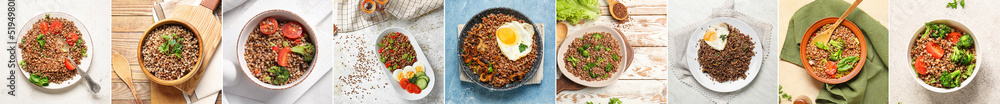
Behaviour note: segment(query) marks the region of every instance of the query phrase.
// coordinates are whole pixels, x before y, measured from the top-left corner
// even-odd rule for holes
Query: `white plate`
[[[315,70],[316,63],[319,58],[315,58],[316,57],[324,53],[321,53],[318,47],[322,47],[317,39],[316,35],[317,35],[308,23],[297,15],[291,12],[283,10],[269,10],[258,14],[248,21],[246,25],[243,28],[240,34],[237,46],[237,55],[241,68],[246,76],[250,79],[256,84],[262,87],[273,90],[282,90],[290,88],[296,86],[309,76],[313,70]],[[276,19],[276,20],[295,21],[302,25],[303,29],[306,32],[302,34],[308,34],[311,39],[313,43],[314,47],[317,47],[315,51],[316,55],[314,55],[314,59],[310,65],[308,72],[305,73],[299,78],[293,82],[283,85],[276,85],[265,83],[254,77],[248,66],[248,64],[245,58],[246,49],[245,45],[248,39],[251,32],[259,26],[260,21],[268,17],[272,17]]]
[[[628,60],[624,59],[630,59],[631,56],[626,53],[628,46],[626,46],[624,39],[616,30],[610,27],[604,26],[591,26],[580,30],[567,35],[566,40],[561,43],[557,51],[557,63],[560,69],[560,71],[572,81],[585,86],[592,87],[603,87],[611,84],[617,81],[618,79],[625,70],[627,65]],[[618,41],[619,48],[620,46],[618,55],[622,56],[619,61],[617,71],[612,76],[612,77],[605,80],[599,81],[587,81],[580,79],[580,77],[570,73],[566,67],[565,61],[564,57],[570,44],[576,39],[593,32],[605,32],[610,33],[611,37]]]
[[[723,17],[714,19],[704,24],[692,33],[687,46],[686,55],[685,59],[687,62],[690,69],[689,70],[693,77],[703,86],[708,89],[719,92],[730,92],[742,89],[744,87],[753,81],[753,80],[757,75],[762,64],[762,54],[767,54],[762,51],[761,43],[757,34],[749,25],[742,21],[734,18]],[[749,67],[750,69],[745,73],[747,76],[745,79],[725,82],[716,82],[708,75],[702,72],[702,68],[697,59],[700,39],[702,39],[706,29],[711,25],[715,25],[721,23],[726,23],[753,39],[750,40],[755,43],[753,51],[755,53],[750,62]]]
[[[88,48],[86,52],[88,56],[83,58],[77,67],[85,72],[89,71],[89,66],[90,66],[94,55],[92,51],[94,47],[93,46],[93,42],[89,33],[82,23],[77,19],[68,14],[60,12],[46,12],[46,13],[40,14],[30,19],[21,29],[17,37],[16,42],[21,42],[22,38],[33,26],[38,20],[45,18],[45,16],[47,13],[51,17],[57,17],[64,18],[68,20],[73,22],[81,34],[85,42],[85,44]],[[32,85],[43,88],[48,89],[59,89],[67,87],[72,85],[78,82],[81,78],[80,74],[88,74],[86,73],[79,73],[72,78],[62,83],[50,83],[49,86],[40,86],[33,84]],[[17,63],[23,60],[22,54],[20,48],[16,48],[16,57]],[[25,80],[29,80],[31,74],[24,70],[20,69],[25,78]],[[20,68],[23,66],[18,65],[18,67]]]
[[[390,29],[383,30],[375,40],[368,46],[376,47],[372,49],[378,49],[377,44],[386,35],[390,33],[398,32],[406,36],[412,46],[417,56],[417,62],[424,65],[425,73],[430,79],[426,87],[418,94],[413,94],[408,92],[400,86],[399,82],[395,79],[392,72],[386,67],[381,68],[386,71],[385,75],[391,80],[392,89],[399,94],[400,94],[403,99],[410,100],[416,100],[421,99],[427,96],[431,91],[434,87],[436,80],[435,82],[434,70],[429,65],[426,57],[420,48],[418,43],[410,32],[406,30],[399,28],[388,28]],[[380,54],[375,53],[376,58],[381,58]],[[380,65],[385,65],[385,63],[379,61]]]
[[[934,92],[943,93],[947,93],[956,91],[968,86],[972,80],[978,73],[981,67],[983,58],[981,57],[983,52],[979,50],[975,50],[977,54],[975,57],[976,61],[977,62],[973,62],[977,65],[974,69],[975,70],[970,77],[963,81],[959,87],[949,88],[951,89],[945,88],[940,88],[928,85],[921,79],[918,76],[914,69],[916,69],[912,66],[913,60],[909,60],[906,62],[911,63],[910,67],[911,75],[915,82],[919,83],[923,87]],[[964,25],[956,21],[948,19],[938,19],[929,22],[938,23],[943,23],[951,27],[959,30],[970,35],[973,39],[974,47],[978,48],[982,48],[978,39],[970,29]],[[913,44],[915,44],[917,38],[923,34],[921,34],[926,28],[922,23],[920,27],[915,33],[913,37],[909,41],[907,51],[907,55],[906,53],[908,59],[912,59],[910,54],[913,48]]]

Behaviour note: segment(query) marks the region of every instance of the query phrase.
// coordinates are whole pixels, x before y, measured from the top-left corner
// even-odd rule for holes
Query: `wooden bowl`
[[[163,20],[156,23],[152,26],[147,29],[144,33],[137,48],[137,55],[140,67],[147,77],[157,84],[171,86],[180,84],[184,83],[193,77],[197,73],[201,71],[200,68],[204,58],[203,59],[204,42],[201,37],[199,32],[190,24],[184,21],[171,19]],[[188,73],[181,77],[177,79],[173,80],[168,80],[160,79],[149,72],[146,67],[143,60],[142,61],[143,55],[141,50],[144,46],[146,39],[153,30],[165,25],[179,25],[191,31],[198,40],[198,45],[199,49],[197,50],[198,56],[196,63]]]
[[[854,33],[860,43],[861,52],[859,57],[860,59],[854,66],[853,70],[848,74],[838,79],[833,79],[821,78],[812,71],[814,70],[809,63],[807,58],[806,51],[808,45],[812,45],[811,38],[816,32],[820,32],[824,31],[819,29],[826,24],[831,24],[835,23],[838,19],[838,17],[829,17],[820,20],[811,25],[805,33],[802,38],[799,49],[801,59],[804,67],[811,76],[815,79],[821,82],[829,84],[839,84],[850,80],[854,78],[860,71],[864,65],[867,55],[867,42],[864,36],[864,34],[854,23],[846,19],[840,24],[846,27]]]

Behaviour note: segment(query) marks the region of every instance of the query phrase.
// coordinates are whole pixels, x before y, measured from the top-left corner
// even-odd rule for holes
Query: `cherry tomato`
[[[65,67],[66,68],[71,71],[75,70],[75,65],[74,65],[71,63],[70,63],[68,59],[64,59],[64,63]]]
[[[51,31],[50,30],[51,27],[50,27],[48,22],[41,22],[38,27],[39,27],[43,34],[50,34]]]
[[[278,56],[277,61],[280,66],[288,66],[288,62],[287,62],[289,51],[290,53],[290,47],[283,47],[283,49],[282,47],[278,53]]]
[[[948,34],[946,38],[952,42],[954,43],[959,41],[960,40],[959,38],[963,35],[957,32],[952,32]]]
[[[836,63],[832,61],[827,61],[825,72],[827,75],[831,76],[835,76],[837,71]]]
[[[944,52],[940,46],[936,43],[931,42],[927,42],[925,45],[926,51],[927,52],[931,54],[935,59],[939,59],[944,56]]]
[[[915,69],[920,75],[924,75],[927,74],[926,65],[923,61],[923,58],[918,58],[914,61],[913,65],[914,64]]]
[[[282,27],[283,29],[282,34],[287,38],[292,39],[296,39],[302,36],[302,25],[297,22],[292,21],[287,23]]]
[[[265,34],[270,35],[274,34],[279,27],[277,21],[272,17],[267,17],[259,23],[259,31],[260,31]]]
[[[60,21],[52,20],[50,22],[50,33],[54,32],[54,34],[58,34],[62,32],[59,31],[55,31],[63,28],[63,24]]]
[[[66,42],[70,45],[75,45],[76,42],[79,38],[76,33],[68,33],[67,35],[69,36],[67,40],[66,38]]]

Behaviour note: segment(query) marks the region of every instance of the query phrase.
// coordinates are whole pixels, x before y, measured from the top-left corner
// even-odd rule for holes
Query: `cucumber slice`
[[[428,83],[428,80],[423,78],[419,78],[421,79],[416,80],[415,84],[422,90],[425,89]]]

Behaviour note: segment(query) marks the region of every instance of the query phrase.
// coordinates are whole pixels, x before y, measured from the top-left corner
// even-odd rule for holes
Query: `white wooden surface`
[[[618,29],[623,32],[635,51],[633,61],[630,66],[622,75],[618,81],[611,85],[597,88],[592,87],[574,91],[566,90],[556,94],[556,103],[572,103],[576,104],[589,102],[600,103],[607,103],[611,97],[617,98],[626,103],[641,103],[645,104],[662,103],[667,103],[667,66],[668,62],[667,45],[667,0],[620,0],[628,9],[631,20],[620,24],[608,14],[606,1],[600,0],[602,11],[601,16],[597,20],[589,21],[575,25],[569,25],[567,33],[579,30],[588,26],[599,25],[608,26]],[[559,38],[556,43],[560,43],[564,39]]]

